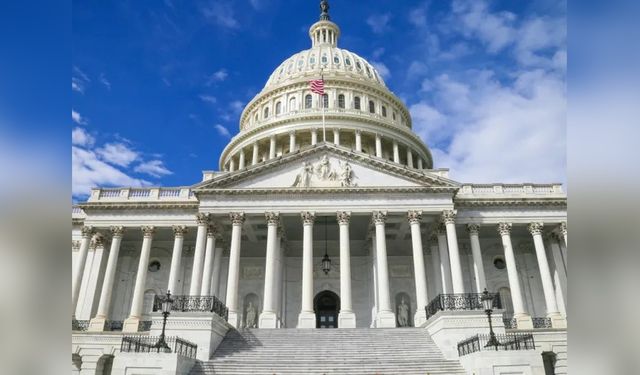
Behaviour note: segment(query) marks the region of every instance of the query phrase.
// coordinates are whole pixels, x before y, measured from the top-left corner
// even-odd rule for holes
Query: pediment
[[[450,189],[457,189],[460,184],[424,170],[410,169],[366,154],[353,152],[340,147],[327,144],[286,155],[267,162],[238,171],[228,173],[194,187],[199,190],[216,189],[234,189],[243,190],[266,189],[295,189],[324,190],[328,189],[407,188],[412,189],[426,187]]]

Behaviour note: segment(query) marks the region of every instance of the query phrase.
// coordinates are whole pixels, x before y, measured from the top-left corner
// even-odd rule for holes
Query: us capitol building
[[[342,30],[329,17],[329,4],[322,0],[320,20],[310,27],[311,48],[292,55],[273,71],[262,90],[245,107],[239,121],[240,130],[220,155],[218,170],[204,171],[202,181],[182,187],[93,189],[88,200],[73,207],[72,344],[72,373],[85,374],[377,373],[464,374],[566,374],[567,200],[561,184],[475,184],[450,180],[448,169],[435,169],[430,149],[412,130],[412,118],[405,104],[387,88],[379,72],[361,56],[338,47]],[[482,340],[490,331],[482,293],[486,288],[493,299],[491,321],[500,347],[486,348]],[[311,93],[310,80],[324,80],[324,95]],[[168,309],[161,304],[168,290],[174,302]],[[170,349],[152,346],[161,334]],[[278,352],[289,352],[288,359],[279,358]],[[163,328],[163,307],[169,315]]]

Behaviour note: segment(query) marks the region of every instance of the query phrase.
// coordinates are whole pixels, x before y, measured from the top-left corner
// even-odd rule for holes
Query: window
[[[371,113],[375,113],[375,104],[371,99],[369,102],[369,112]]]
[[[291,97],[289,101],[289,106],[288,110],[291,111],[293,111],[297,109],[296,106],[296,99],[295,97]]]
[[[501,270],[505,268],[506,266],[505,260],[501,257],[496,257],[493,263],[496,268]]]
[[[161,266],[160,262],[156,260],[153,260],[148,266],[149,273],[150,272],[156,272],[160,270]]]
[[[382,106],[381,108],[383,117],[387,117],[387,110],[385,106]]]
[[[254,118],[255,122],[258,122],[259,118],[258,112],[256,112]]]
[[[351,66],[351,61],[348,56],[347,58],[346,56],[345,61],[345,63],[347,66]]]
[[[309,63],[312,65],[315,64],[315,57],[312,55],[309,59]]]
[[[266,119],[269,117],[269,107],[265,107],[264,110],[263,118]]]
[[[277,102],[276,105],[275,113],[276,115],[280,115],[282,110],[282,106],[281,102]]]
[[[305,97],[305,109],[308,109],[312,107],[312,96],[309,94],[308,93]]]
[[[361,108],[361,101],[360,97],[356,96],[354,99],[354,108],[360,110]]]
[[[396,118],[396,113],[394,110],[392,114],[392,118],[395,122]]]
[[[336,54],[333,59],[333,60],[335,64],[339,64],[340,62],[340,60],[338,56]]]
[[[323,108],[328,108],[329,104],[329,101],[328,94],[323,94]]]
[[[304,62],[301,58],[298,62],[298,66],[301,67],[303,66]]]
[[[362,68],[361,63],[358,61],[356,61],[356,66],[358,70],[361,70]]]
[[[342,94],[341,93],[338,97],[338,107],[344,109],[345,107],[345,96]]]
[[[366,69],[367,75],[370,77],[368,78],[372,78],[371,72],[368,66],[367,65]]]
[[[328,60],[326,55],[323,55],[321,59],[321,61],[323,64],[327,64]]]

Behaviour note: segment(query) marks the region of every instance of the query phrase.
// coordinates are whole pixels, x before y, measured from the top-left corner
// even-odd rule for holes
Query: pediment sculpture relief
[[[354,187],[358,185],[354,181],[356,177],[350,164],[346,161],[343,163],[339,161],[339,170],[334,169],[329,159],[326,155],[314,165],[306,161],[304,162],[300,171],[297,175],[292,186],[295,187]]]

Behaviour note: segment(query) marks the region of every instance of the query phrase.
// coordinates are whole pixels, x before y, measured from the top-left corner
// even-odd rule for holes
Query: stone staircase
[[[268,374],[356,374],[360,375],[387,374],[416,374],[424,375],[447,374],[466,374],[458,361],[445,360],[438,348],[424,329],[416,328],[379,329],[359,328],[357,329],[250,329],[241,331],[231,330],[216,351],[210,361],[202,362],[198,361],[191,371],[191,375],[206,374],[249,374],[253,375]]]

